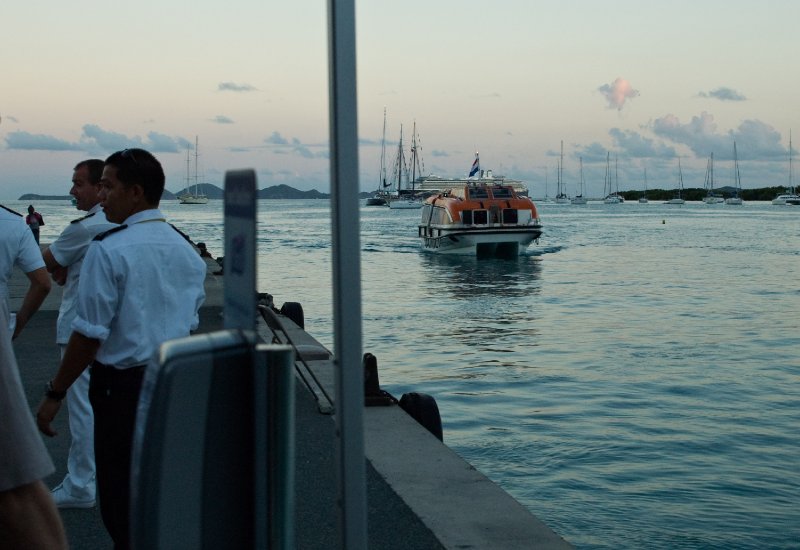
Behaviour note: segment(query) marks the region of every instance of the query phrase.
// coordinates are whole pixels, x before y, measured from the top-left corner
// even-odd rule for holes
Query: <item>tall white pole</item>
[[[333,279],[333,319],[336,380],[337,464],[340,513],[340,549],[361,550],[367,548],[366,507],[366,471],[364,451],[363,417],[364,397],[362,354],[362,323],[361,310],[359,192],[355,8],[355,0],[328,0],[330,146]]]

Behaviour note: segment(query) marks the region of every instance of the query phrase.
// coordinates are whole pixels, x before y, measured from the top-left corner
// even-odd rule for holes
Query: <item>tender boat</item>
[[[466,183],[460,186],[448,189],[427,198],[423,207],[418,232],[424,250],[439,253],[484,256],[513,257],[525,250],[530,243],[538,239],[542,233],[542,228],[534,202],[528,197],[519,195],[512,185],[477,183]]]

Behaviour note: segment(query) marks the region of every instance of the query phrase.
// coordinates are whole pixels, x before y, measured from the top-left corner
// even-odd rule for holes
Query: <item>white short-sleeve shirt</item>
[[[7,307],[8,297],[8,282],[12,276],[14,265],[18,266],[26,274],[45,266],[41,251],[23,217],[12,212],[0,206],[0,299],[4,300]]]
[[[95,236],[117,225],[112,223],[107,220],[100,203],[89,210],[86,216],[72,221],[62,232],[60,236],[50,245],[49,249],[58,264],[68,268],[68,275],[64,285],[62,299],[57,324],[57,334],[56,343],[61,344],[67,344],[72,330],[71,325],[75,316],[79,277],[83,260],[90,243]]]
[[[206,263],[184,237],[168,224],[159,209],[150,209],[132,215],[120,226],[98,236],[90,245],[84,259],[80,275],[76,315],[71,328],[87,337],[101,340],[101,345],[96,356],[97,361],[120,368],[131,367],[148,363],[164,341],[188,335],[199,324],[198,311],[205,297],[204,282],[207,270]]]

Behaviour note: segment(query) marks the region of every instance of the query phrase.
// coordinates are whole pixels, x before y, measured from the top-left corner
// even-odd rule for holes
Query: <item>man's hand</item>
[[[51,271],[51,278],[57,285],[62,286],[66,283],[68,272],[68,267],[64,267],[58,266]]]
[[[36,422],[39,430],[45,435],[52,437],[57,435],[57,432],[53,429],[51,425],[61,407],[61,401],[56,400],[45,397],[40,404],[36,416]]]

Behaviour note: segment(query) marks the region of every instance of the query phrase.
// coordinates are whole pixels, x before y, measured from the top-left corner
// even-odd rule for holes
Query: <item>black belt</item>
[[[143,370],[146,366],[146,364],[136,365],[128,367],[117,367],[112,365],[108,365],[100,362],[95,359],[92,363],[92,368],[100,370],[108,370],[118,372],[123,371],[127,371],[134,372],[139,370]]]

